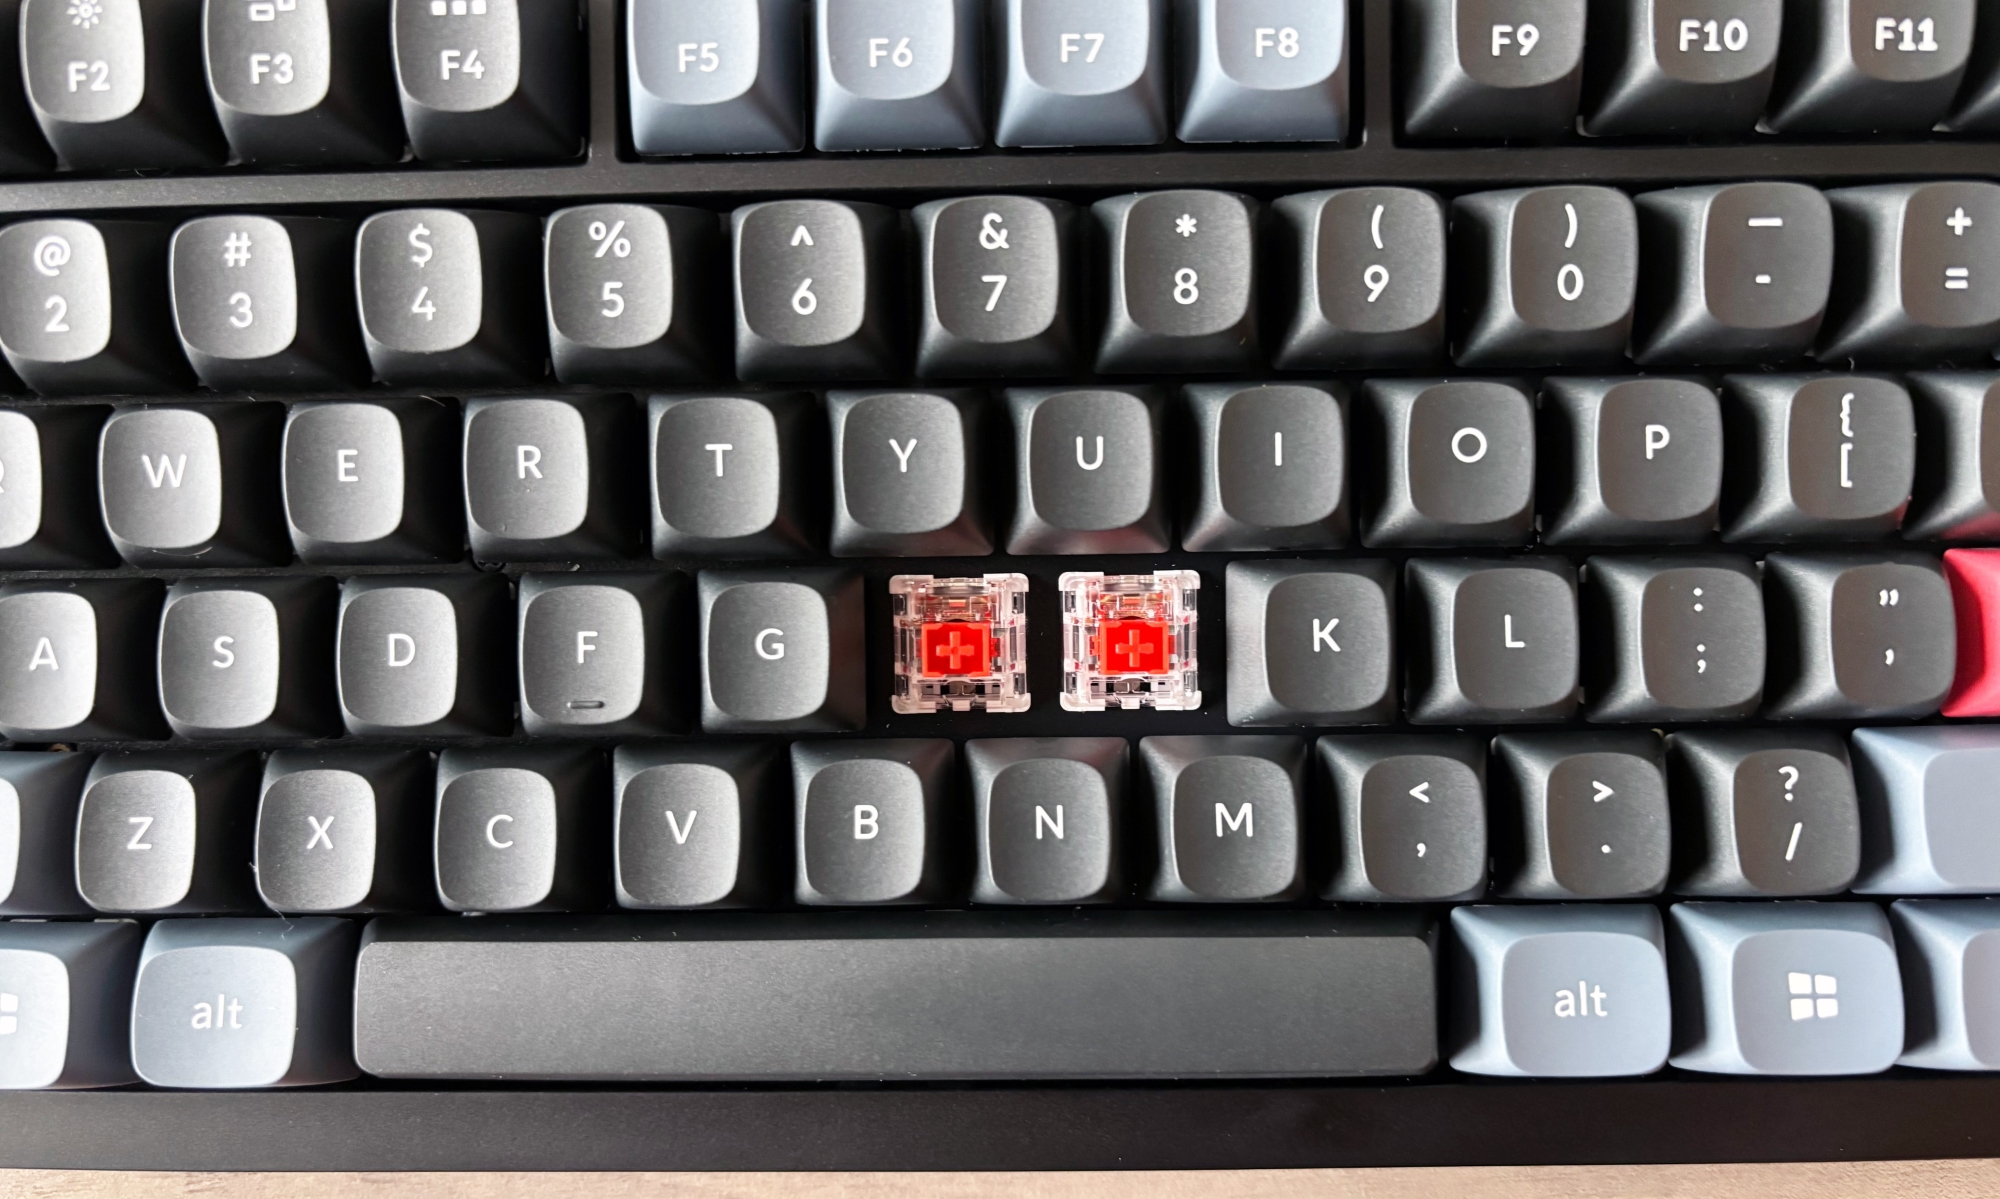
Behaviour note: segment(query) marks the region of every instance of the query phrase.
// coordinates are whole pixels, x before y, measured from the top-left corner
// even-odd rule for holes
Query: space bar
[[[1416,913],[1271,912],[921,913],[859,912],[458,920],[387,917],[371,923],[358,961],[354,1046],[362,1069],[389,1078],[653,1081],[1063,1078],[1290,1077],[1421,1073],[1436,1061],[1435,927]]]

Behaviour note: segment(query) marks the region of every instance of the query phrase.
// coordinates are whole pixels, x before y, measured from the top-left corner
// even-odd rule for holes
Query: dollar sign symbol
[[[425,267],[434,255],[434,249],[426,239],[432,232],[424,225],[420,223],[410,231],[407,241],[417,251],[411,255],[411,261],[420,268]]]
[[[1008,248],[1008,231],[1001,226],[1002,218],[998,213],[989,212],[984,214],[979,234],[980,245],[989,250]]]

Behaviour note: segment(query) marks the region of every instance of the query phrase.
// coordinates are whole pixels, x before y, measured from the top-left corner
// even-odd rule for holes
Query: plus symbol
[[[1962,207],[1957,207],[1953,215],[1944,222],[1953,230],[1956,236],[1963,236],[1965,229],[1971,226],[1974,222],[1966,214]]]
[[[936,646],[934,650],[934,655],[945,659],[947,663],[946,669],[949,673],[958,671],[961,658],[970,658],[978,656],[979,650],[971,645],[962,644],[960,631],[953,630],[950,634],[948,643]]]
[[[1141,629],[1133,628],[1127,630],[1126,643],[1112,647],[1114,653],[1128,657],[1128,668],[1137,669],[1141,660],[1151,652],[1152,646],[1147,642],[1141,640]]]

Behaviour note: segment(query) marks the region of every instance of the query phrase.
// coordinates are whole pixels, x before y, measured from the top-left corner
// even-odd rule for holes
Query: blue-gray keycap
[[[801,109],[801,21],[796,0],[633,0],[627,7],[627,46],[631,128],[635,148],[642,154],[698,154],[796,151],[804,145]]]
[[[1177,137],[1184,142],[1248,142],[1341,141],[1346,135],[1348,104],[1348,8],[1345,0],[1179,0],[1176,9],[1182,100]]]
[[[823,151],[977,147],[984,139],[980,66],[985,7],[981,0],[815,0],[817,93],[815,145]]]
[[[2000,1070],[2000,901],[1907,899],[1896,902],[1888,909],[1902,969],[1906,1015],[1905,1049],[1897,1063],[1935,1069]]]
[[[85,777],[93,759],[89,753],[0,752],[0,916],[85,915],[92,911],[77,892],[74,869],[74,841],[77,813]]]
[[[1918,895],[2000,892],[2000,798],[1992,784],[2000,769],[2000,725],[1962,725],[1945,727],[1856,729],[1852,738],[1853,764],[1863,823],[1863,867],[1853,889],[1862,894]]]
[[[134,1081],[129,1045],[130,997],[143,931],[131,921],[59,922],[13,922],[0,924],[0,1090],[114,1086]]]
[[[1003,42],[994,58],[1001,71],[996,137],[999,146],[1017,147],[1155,144],[1167,136],[1166,55],[1166,0],[998,0],[995,26]]]
[[[1119,846],[1130,747],[1122,737],[987,739],[967,741],[965,751],[972,792],[977,854],[974,902],[1004,904],[1073,904],[1111,901],[1124,891]]]

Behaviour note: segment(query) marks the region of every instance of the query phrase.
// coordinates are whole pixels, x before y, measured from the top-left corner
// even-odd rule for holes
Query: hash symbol
[[[251,236],[244,231],[233,231],[225,237],[223,260],[226,267],[233,268],[245,266],[251,257]]]
[[[1175,231],[1184,238],[1191,237],[1197,230],[1197,220],[1190,214],[1184,213],[1177,218],[1175,225]]]

